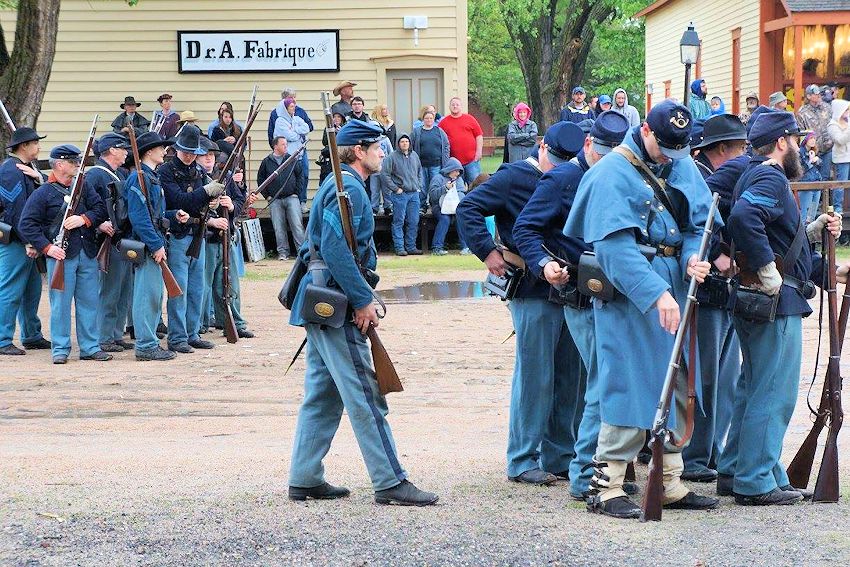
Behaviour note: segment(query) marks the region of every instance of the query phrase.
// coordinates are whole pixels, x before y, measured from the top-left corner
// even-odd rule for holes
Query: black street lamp
[[[699,38],[692,21],[680,40],[680,55],[681,61],[685,66],[684,106],[689,106],[690,90],[690,82],[691,66],[698,62],[701,46]]]

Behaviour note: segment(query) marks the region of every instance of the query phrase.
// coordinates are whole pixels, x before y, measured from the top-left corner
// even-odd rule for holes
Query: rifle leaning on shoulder
[[[130,141],[132,154],[134,159],[139,187],[148,209],[151,216],[151,221],[155,229],[157,229],[146,183],[143,166],[140,157],[134,128],[131,123],[129,126],[128,136]],[[170,269],[165,260],[161,260],[158,264],[161,270],[164,284],[169,298],[174,298],[180,296],[183,292]],[[163,240],[165,243],[165,235],[163,234]],[[148,251],[152,254],[155,251]]]
[[[99,116],[95,115],[90,130],[89,135],[79,168],[71,186],[71,191],[54,244],[64,250],[67,250],[68,242],[68,232],[64,225],[68,218],[74,214],[80,203],[83,194],[85,162],[92,150],[95,138],[97,118]],[[64,260],[57,260],[54,269],[50,284],[50,289],[64,291],[65,287],[65,281]]]
[[[336,194],[343,231],[348,246],[361,273],[366,274],[359,257],[356,240],[353,228],[351,205],[348,194],[344,188],[336,137],[336,130],[334,126],[330,106],[330,93],[322,92],[322,103],[326,119],[326,131],[333,174],[337,189]],[[403,387],[393,364],[374,327],[370,325],[366,334],[370,341],[371,351],[375,367],[376,378],[381,395],[385,395],[391,392],[403,392]]]
[[[696,320],[695,313],[697,280],[691,277],[684,309],[676,335],[661,396],[658,403],[649,442],[652,455],[647,483],[642,504],[641,522],[660,521],[662,516],[663,482],[663,464],[664,442],[669,441],[679,447],[684,446],[690,438],[693,428],[695,401],[695,390]],[[682,359],[685,331],[689,332],[688,391],[687,411],[684,436],[678,442],[674,441],[668,425],[674,393]],[[712,202],[704,228],[698,255],[699,261],[706,261],[709,249],[709,245],[720,196],[714,192]]]

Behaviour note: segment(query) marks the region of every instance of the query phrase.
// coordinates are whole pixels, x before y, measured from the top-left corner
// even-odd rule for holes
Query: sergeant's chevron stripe
[[[7,202],[12,203],[20,196],[23,191],[23,184],[19,181],[11,191],[1,186],[0,187],[0,197]]]
[[[778,204],[778,200],[769,197],[756,195],[749,191],[745,191],[740,197],[746,200],[751,204],[770,208],[775,208]]]

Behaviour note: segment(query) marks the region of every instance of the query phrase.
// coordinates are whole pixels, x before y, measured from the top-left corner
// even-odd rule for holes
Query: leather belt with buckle
[[[665,257],[679,257],[681,253],[681,247],[679,247],[668,245],[660,245],[656,247],[658,255]]]

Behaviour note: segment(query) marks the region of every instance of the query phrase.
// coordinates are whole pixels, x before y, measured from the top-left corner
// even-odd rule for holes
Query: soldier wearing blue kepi
[[[550,170],[540,180],[532,196],[517,219],[513,231],[514,239],[524,260],[534,275],[563,291],[559,296],[570,333],[580,354],[587,374],[584,409],[575,443],[575,457],[569,465],[570,495],[582,501],[586,498],[592,472],[588,466],[594,454],[600,425],[598,373],[594,329],[593,311],[588,298],[577,291],[575,282],[570,280],[568,270],[545,251],[542,246],[573,266],[578,264],[581,254],[592,248],[581,240],[563,235],[563,228],[573,203],[579,183],[584,174],[606,154],[621,143],[629,128],[628,119],[617,111],[602,112],[585,136],[583,131],[579,134],[584,141],[583,149],[568,163]],[[624,490],[630,494],[637,492],[637,484],[624,482]]]
[[[74,303],[76,334],[81,360],[109,361],[112,355],[102,351],[98,341],[97,319],[99,286],[98,279],[96,228],[107,219],[107,214],[103,201],[94,189],[84,184],[80,187],[83,192],[78,208],[64,218],[64,214],[70,200],[73,182],[80,168],[82,158],[80,149],[71,144],[54,147],[48,156],[52,170],[47,182],[39,187],[26,202],[17,228],[22,238],[47,256],[48,281],[51,281],[58,260],[64,260],[64,290],[49,289],[52,352],[54,364],[66,364],[71,348],[71,304]],[[64,250],[53,242],[63,225],[67,233],[67,246]]]
[[[133,238],[145,244],[146,258],[135,268],[132,308],[134,331],[136,339],[135,348],[136,359],[142,361],[173,359],[177,355],[172,351],[162,350],[156,334],[156,329],[161,317],[163,296],[163,283],[160,263],[166,261],[166,235],[171,225],[188,222],[189,215],[181,210],[166,210],[166,200],[155,169],[163,163],[166,150],[173,142],[163,139],[158,133],[146,132],[138,137],[137,143],[141,164],[137,164],[126,180],[125,195]],[[140,169],[143,173],[148,199],[142,192],[138,178]]]
[[[52,345],[42,336],[41,323],[37,315],[42,289],[42,280],[38,272],[35,259],[41,253],[20,237],[16,228],[26,200],[44,180],[41,173],[30,166],[30,162],[37,159],[40,151],[40,140],[44,138],[31,128],[22,126],[13,133],[8,146],[10,156],[0,166],[0,241],[0,355],[23,355],[27,353],[12,343],[17,319],[20,324],[20,338],[25,349],[49,349]]]
[[[735,386],[740,370],[740,347],[727,306],[726,279],[724,275],[730,269],[729,246],[723,240],[725,230],[716,231],[709,259],[712,265],[708,282],[698,289],[699,307],[697,311],[697,341],[700,357],[700,373],[702,389],[702,406],[704,413],[696,412],[693,434],[689,444],[682,452],[685,468],[681,479],[699,482],[712,482],[716,480],[716,462],[729,429]],[[699,141],[690,147],[698,152],[694,160],[700,173],[707,183],[716,170],[729,161],[744,155],[746,140],[746,128],[738,117],[729,113],[709,117],[703,124]],[[728,196],[731,186],[718,208],[725,222],[730,206]]]
[[[304,327],[307,335],[305,394],[300,410],[294,438],[289,481],[289,498],[296,501],[342,498],[351,494],[347,488],[333,486],[326,482],[322,460],[327,453],[339,425],[343,410],[347,412],[375,491],[375,503],[424,506],[437,502],[437,495],[420,490],[407,480],[407,474],[399,462],[392,434],[386,418],[388,411],[386,400],[379,392],[369,346],[364,336],[370,325],[377,326],[379,321],[371,287],[360,271],[344,236],[334,176],[329,174],[314,197],[307,229],[307,240],[298,253],[305,262],[314,261],[312,268],[302,279],[292,306],[290,324]],[[364,268],[375,269],[377,259],[373,240],[374,220],[364,181],[370,175],[380,171],[384,154],[379,145],[383,132],[379,125],[353,120],[341,128],[337,137],[344,187],[351,204],[354,236],[360,261]],[[338,328],[306,322],[301,313],[308,284],[318,284],[324,279],[324,285],[344,292],[354,317]]]
[[[204,184],[202,171],[195,161],[197,156],[207,153],[200,146],[201,133],[197,126],[188,123],[181,130],[174,144],[177,154],[157,170],[166,199],[166,209],[171,210],[184,210],[194,222],[172,226],[169,241],[168,264],[184,294],[167,300],[168,327],[168,349],[180,353],[192,353],[194,348],[213,349],[215,344],[200,338],[201,314],[205,306],[203,302],[205,291],[205,247],[201,245],[197,258],[188,257],[187,252],[193,239],[193,233],[199,222],[203,222],[205,205],[216,206],[215,199],[224,193],[224,185],[215,181]]]
[[[113,245],[109,250],[110,259],[108,272],[101,272],[98,315],[99,342],[102,350],[106,352],[120,352],[134,349],[134,343],[124,340],[123,335],[132,299],[132,264],[122,259],[116,245],[121,236],[128,236],[120,231],[129,229],[129,220],[117,218],[126,215],[126,206],[119,206],[119,200],[123,200],[123,185],[126,175],[123,165],[127,157],[129,144],[126,138],[117,134],[106,134],[100,138],[95,146],[95,152],[99,156],[94,165],[86,171],[85,183],[99,194],[108,212],[113,209],[107,220],[97,228],[103,239],[106,235],[113,236]],[[124,226],[113,226],[111,219],[115,219],[118,224]]]
[[[598,263],[619,294],[609,301],[593,300],[599,377],[601,425],[587,510],[619,518],[639,518],[640,509],[622,489],[628,463],[634,459],[645,442],[645,431],[651,427],[667,370],[667,355],[672,349],[687,289],[687,276],[702,281],[709,270],[709,263],[698,261],[697,254],[710,205],[709,193],[689,154],[688,143],[692,119],[688,109],[668,99],[652,108],[644,123],[631,129],[621,144],[583,176],[563,232],[593,245]],[[669,508],[706,509],[717,507],[719,500],[694,494],[679,479],[683,468],[681,452],[668,445],[663,460],[664,505]],[[639,249],[639,243],[655,249],[651,262]],[[681,403],[685,378],[679,375],[676,401]],[[681,438],[683,418],[674,420]]]
[[[809,280],[821,282],[822,260],[813,251],[801,222],[800,213],[788,181],[802,176],[799,152],[800,131],[793,114],[786,112],[765,112],[757,118],[748,137],[755,155],[740,178],[733,196],[733,205],[728,220],[728,232],[737,253],[746,260],[745,267],[757,276],[753,287],[770,296],[778,296],[775,321],[749,321],[736,315],[735,302],[742,300],[736,293],[732,299],[734,325],[740,340],[743,358],[742,372],[735,392],[735,405],[729,437],[718,463],[718,494],[735,496],[736,503],[744,505],[771,505],[792,504],[805,498],[804,491],[792,487],[780,458],[785,434],[796,404],[799,383],[802,346],[802,318],[812,313],[807,298],[815,294]],[[840,216],[829,219],[818,218],[814,231],[828,227],[834,235],[840,233]],[[837,268],[838,281],[846,284],[848,265]],[[784,258],[783,267],[777,267],[776,256]]]
[[[509,306],[516,335],[516,357],[512,383],[507,456],[507,476],[511,481],[546,486],[567,476],[570,464],[575,455],[574,444],[584,386],[579,354],[566,326],[562,308],[548,300],[550,286],[544,281],[529,275],[524,276]],[[537,161],[534,157],[504,165],[488,180],[462,199],[457,209],[458,229],[472,252],[485,262],[491,275],[503,276],[507,267],[503,253],[486,227],[485,218],[494,214],[501,245],[514,255],[519,253],[513,237],[514,224],[544,173],[569,162],[582,148],[584,137],[580,128],[572,123],[558,122],[546,131]]]

